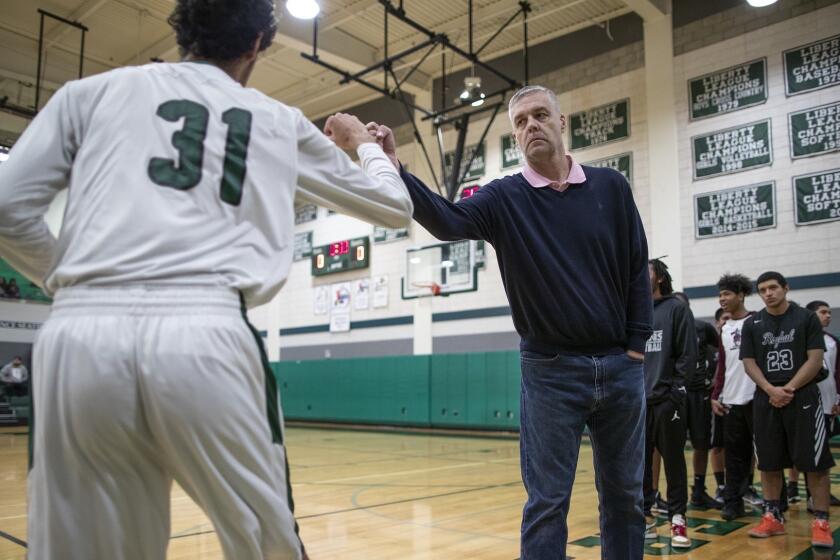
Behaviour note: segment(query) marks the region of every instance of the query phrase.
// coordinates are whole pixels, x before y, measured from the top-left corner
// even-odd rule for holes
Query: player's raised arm
[[[473,196],[454,203],[432,191],[419,179],[404,169],[397,160],[395,139],[392,130],[386,126],[375,123],[367,123],[368,129],[375,137],[394,166],[399,169],[400,175],[408,188],[414,207],[414,219],[437,238],[444,241],[451,241],[465,239],[482,239],[493,242],[492,213],[494,198],[488,189],[480,189]]]
[[[44,218],[51,202],[58,192],[67,186],[70,170],[79,143],[72,123],[70,101],[70,85],[66,85],[57,91],[28,127],[11,151],[9,159],[0,166],[0,256],[41,288],[53,260],[56,240],[48,228]]]
[[[297,129],[299,160],[298,193],[301,198],[368,222],[390,227],[404,227],[410,223],[413,209],[411,199],[397,171],[360,121],[354,116],[339,113],[329,118],[323,134],[298,111],[297,116]],[[356,150],[359,156],[361,168],[352,162],[342,149]]]

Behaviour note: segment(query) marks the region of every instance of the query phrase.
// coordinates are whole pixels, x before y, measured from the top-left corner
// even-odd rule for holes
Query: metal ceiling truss
[[[482,134],[478,146],[482,145],[496,117],[504,104],[507,93],[529,82],[528,35],[527,19],[532,7],[527,0],[518,1],[519,7],[497,31],[475,51],[473,43],[473,0],[468,0],[468,24],[469,46],[467,51],[457,47],[445,33],[435,33],[409,17],[406,13],[402,0],[396,5],[390,0],[378,0],[383,7],[384,17],[383,26],[384,38],[383,59],[361,70],[352,73],[323,60],[318,54],[318,19],[313,20],[312,54],[301,53],[302,57],[341,76],[340,84],[357,83],[386,96],[401,102],[412,125],[415,139],[420,146],[438,191],[443,194],[438,176],[416,123],[414,110],[422,114],[422,120],[432,120],[440,154],[441,174],[447,198],[453,201],[477,154],[475,149],[466,165],[462,167],[467,132],[471,117],[491,111],[491,116]],[[505,83],[501,88],[485,96],[485,100],[496,99],[492,104],[476,108],[462,102],[446,104],[446,50],[494,75]],[[482,51],[521,14],[523,25],[524,76],[521,82],[478,58]],[[402,87],[411,76],[428,58],[439,45],[442,64],[440,109],[424,108],[409,100]],[[389,18],[396,18],[426,37],[424,41],[394,54],[389,53]],[[450,172],[447,178],[444,154],[443,127],[452,125],[458,134]],[[394,65],[425,49],[423,55],[400,79],[394,71]],[[383,86],[372,83],[369,78],[371,72],[383,70]]]

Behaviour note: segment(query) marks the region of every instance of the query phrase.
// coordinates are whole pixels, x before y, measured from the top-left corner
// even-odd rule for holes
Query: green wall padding
[[[272,363],[272,368],[277,378],[284,415],[286,419],[405,426],[518,430],[520,374],[518,352],[488,352],[481,353],[363,358],[335,360],[283,361]]]

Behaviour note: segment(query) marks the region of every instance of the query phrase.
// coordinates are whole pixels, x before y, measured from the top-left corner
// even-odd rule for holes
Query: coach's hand
[[[644,362],[644,354],[642,353],[631,350],[627,350],[626,353],[631,359],[641,362]]]
[[[396,145],[393,131],[388,127],[372,121],[366,125],[368,131],[375,140],[382,148],[384,152],[389,158],[395,167],[399,170],[399,162],[396,155]]]
[[[344,113],[336,113],[328,118],[325,124],[324,130],[324,134],[329,138],[340,148],[347,150],[356,150],[360,144],[374,142],[365,126],[356,116]]]
[[[793,389],[786,387],[779,387],[770,386],[764,390],[768,394],[770,403],[773,407],[781,408],[788,405],[793,399],[794,393]]]
[[[712,409],[714,413],[719,416],[725,416],[727,412],[725,406],[718,400],[713,399],[711,402]]]

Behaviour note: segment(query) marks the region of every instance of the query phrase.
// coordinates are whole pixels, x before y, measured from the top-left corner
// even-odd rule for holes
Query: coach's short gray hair
[[[523,97],[534,94],[541,93],[546,95],[559,114],[560,112],[560,104],[555,92],[543,86],[537,85],[526,85],[516,91],[510,99],[508,108],[509,118],[512,122],[512,110],[515,105],[520,102]]]

